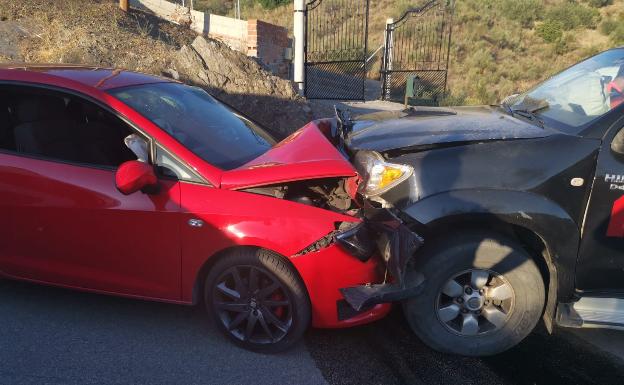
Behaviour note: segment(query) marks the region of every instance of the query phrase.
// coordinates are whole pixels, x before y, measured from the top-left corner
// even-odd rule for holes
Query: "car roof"
[[[43,73],[52,76],[72,80],[103,91],[118,88],[136,85],[167,82],[176,82],[172,79],[121,69],[105,68],[93,66],[76,65],[28,64],[4,64],[0,66],[0,70],[19,70],[29,72]]]

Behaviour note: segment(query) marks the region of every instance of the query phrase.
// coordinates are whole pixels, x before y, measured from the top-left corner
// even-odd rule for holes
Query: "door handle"
[[[204,221],[200,219],[192,218],[188,220],[188,225],[192,227],[201,227],[204,225]]]

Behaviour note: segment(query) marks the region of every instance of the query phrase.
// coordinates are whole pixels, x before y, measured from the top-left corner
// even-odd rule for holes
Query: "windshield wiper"
[[[507,111],[509,115],[513,117],[514,115],[514,111],[507,103],[503,102],[502,104],[501,102],[501,107],[503,107]]]
[[[513,109],[509,106],[509,110],[512,116],[515,114],[526,118],[538,124],[541,128],[545,128],[544,122],[539,118],[536,112],[540,111],[549,107],[549,103],[542,101],[539,105],[526,107],[524,108]]]
[[[512,110],[514,114],[519,115],[528,119],[536,123],[542,128],[544,128],[544,124],[542,120],[539,119],[535,113],[529,110],[521,109],[516,109]]]

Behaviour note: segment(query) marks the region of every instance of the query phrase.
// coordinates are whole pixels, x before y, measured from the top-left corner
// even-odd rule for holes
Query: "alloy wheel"
[[[265,269],[254,266],[233,266],[220,275],[215,286],[212,291],[213,299],[213,306],[226,330],[233,336],[242,341],[258,344],[269,344],[278,342],[287,335],[293,324],[292,305],[282,284],[271,274]]]
[[[478,336],[496,331],[502,328],[506,323],[514,309],[515,294],[512,285],[501,275],[490,270],[472,269],[456,275],[447,281],[438,294],[436,309],[436,313],[439,320],[444,326],[452,332],[464,336]]]

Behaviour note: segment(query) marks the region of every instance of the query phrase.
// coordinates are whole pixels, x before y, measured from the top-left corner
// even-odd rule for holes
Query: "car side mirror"
[[[127,161],[120,165],[115,174],[116,186],[119,191],[124,195],[128,195],[138,191],[151,192],[156,188],[158,181],[153,168],[150,164],[135,160]]]

